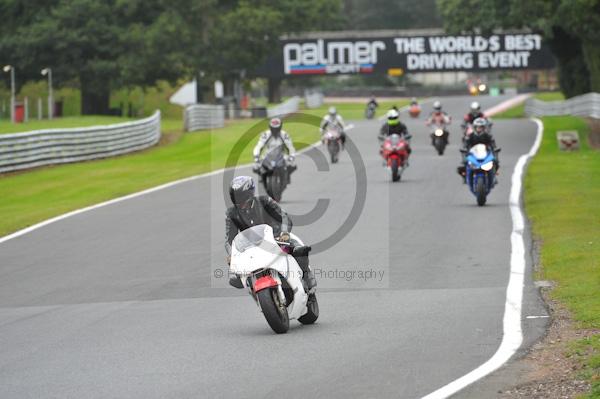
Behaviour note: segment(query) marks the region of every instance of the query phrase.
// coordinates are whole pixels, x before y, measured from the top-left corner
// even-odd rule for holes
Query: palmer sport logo
[[[313,42],[295,43],[286,43],[283,48],[284,58],[284,71],[286,75],[350,73],[371,73],[378,59],[378,51],[383,51],[387,48],[383,41],[334,41],[328,42],[320,39]]]

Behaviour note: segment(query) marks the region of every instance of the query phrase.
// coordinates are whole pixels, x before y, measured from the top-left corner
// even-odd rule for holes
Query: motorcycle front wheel
[[[282,185],[281,178],[278,173],[274,173],[267,178],[267,191],[270,197],[277,202],[281,202],[282,192]]]
[[[476,184],[476,188],[475,191],[478,205],[481,206],[485,205],[486,201],[486,191],[485,182],[483,177],[479,177]]]
[[[392,181],[395,182],[399,181],[401,177],[401,176],[399,172],[399,164],[398,159],[395,158],[391,160],[391,161]]]
[[[274,332],[278,334],[286,333],[289,328],[289,318],[286,306],[280,302],[279,296],[277,293],[277,287],[260,290],[257,294],[257,298],[264,316],[267,322]]]

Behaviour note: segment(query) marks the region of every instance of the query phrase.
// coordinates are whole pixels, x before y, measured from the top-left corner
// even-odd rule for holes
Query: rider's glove
[[[289,156],[288,157],[288,162],[291,164],[293,164],[295,159],[295,157],[291,155]]]
[[[282,232],[279,236],[278,240],[282,242],[289,242],[290,237],[289,233],[285,232]]]
[[[257,163],[259,163],[259,157],[257,156],[254,157],[254,162]]]

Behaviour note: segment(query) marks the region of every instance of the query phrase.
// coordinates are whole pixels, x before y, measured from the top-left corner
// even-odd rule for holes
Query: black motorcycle
[[[435,148],[440,156],[444,154],[445,148],[449,142],[448,137],[449,139],[449,132],[445,124],[433,124],[432,127],[432,131],[430,135],[432,140],[432,144]]]
[[[258,166],[254,168],[255,173],[259,174],[262,182],[268,195],[274,200],[278,202],[281,201],[282,193],[290,182],[289,174],[296,168],[287,165],[285,154],[282,146],[280,146],[267,153]]]
[[[371,120],[369,119],[373,119],[375,117],[376,109],[376,105],[372,104],[374,103],[369,103],[366,108],[365,111],[365,118]]]

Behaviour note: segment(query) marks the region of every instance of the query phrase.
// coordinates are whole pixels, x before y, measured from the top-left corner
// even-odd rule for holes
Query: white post
[[[48,100],[49,104],[48,107],[48,111],[49,119],[53,119],[54,110],[53,89],[52,75],[52,71],[49,67],[48,69],[49,95]]]
[[[52,74],[52,72],[51,68],[44,68],[44,69],[40,71],[43,76],[48,76],[48,119],[52,119],[53,117],[53,104],[54,106],[53,99]]]
[[[25,123],[28,122],[29,116],[29,107],[28,96],[24,97],[24,121]]]
[[[11,122],[15,124],[15,109],[14,109],[16,104],[15,97],[15,69],[12,65],[7,65],[3,67],[4,72],[10,72],[11,74],[11,93],[10,108]]]
[[[40,120],[41,120],[43,116],[42,113],[43,113],[42,98],[40,97],[38,97],[37,108],[37,119]]]

